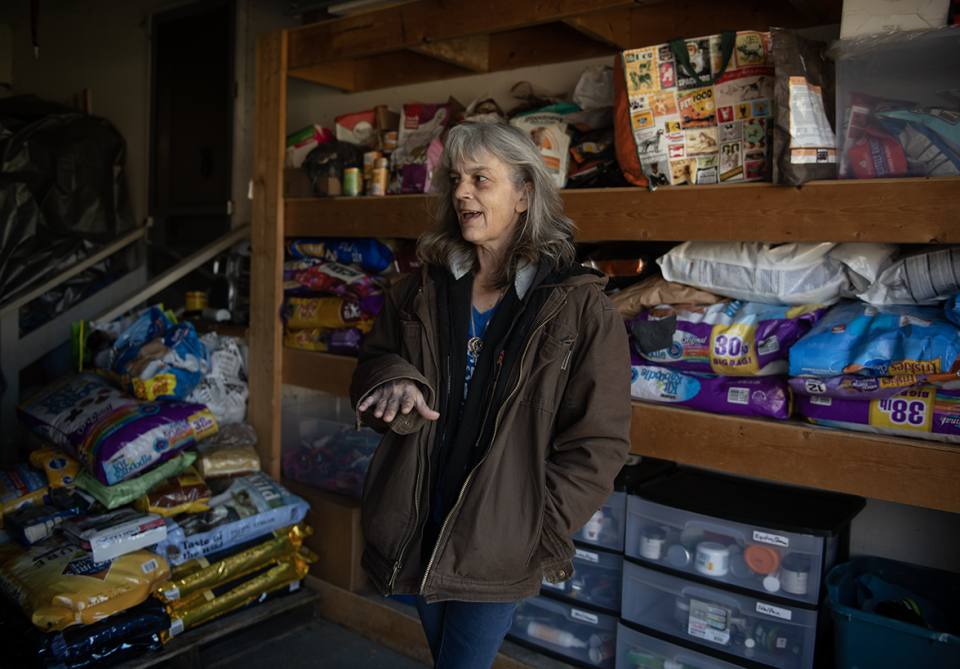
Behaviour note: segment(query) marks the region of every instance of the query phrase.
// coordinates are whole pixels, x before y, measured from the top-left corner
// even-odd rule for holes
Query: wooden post
[[[258,278],[251,285],[248,422],[256,429],[258,437],[257,449],[264,471],[277,481],[281,476],[281,420],[282,328],[279,315],[282,295],[283,228],[284,204],[282,194],[282,175],[286,128],[287,70],[287,32],[283,30],[260,34],[256,39],[256,92],[254,144],[251,276]]]

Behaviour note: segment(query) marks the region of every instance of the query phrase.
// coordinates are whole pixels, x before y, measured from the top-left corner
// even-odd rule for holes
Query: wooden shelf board
[[[632,452],[687,464],[793,484],[836,491],[956,513],[960,510],[960,448],[942,443],[824,428],[797,420],[780,421],[713,414],[660,405],[635,402],[631,429]]]
[[[727,472],[953,512],[960,512],[960,447],[935,442],[823,428],[797,419],[782,421],[715,414],[634,401],[631,440],[634,453]],[[346,396],[356,362],[356,358],[284,348],[282,382]]]
[[[812,182],[799,187],[754,184],[665,187],[652,192],[639,188],[561,190],[566,212],[578,225],[577,241],[630,240],[655,241],[714,241],[960,243],[960,178]],[[425,195],[291,199],[285,200],[285,235],[316,235],[335,229],[340,236],[381,236],[415,238],[430,227],[429,200]]]

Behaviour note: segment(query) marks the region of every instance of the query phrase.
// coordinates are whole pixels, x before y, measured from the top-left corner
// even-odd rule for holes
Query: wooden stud
[[[563,23],[593,39],[620,50],[630,49],[630,30],[631,26],[630,9],[626,8],[619,9],[596,13],[565,19]]]
[[[282,196],[282,176],[286,131],[287,85],[287,31],[275,31],[258,35],[256,49],[256,90],[254,144],[251,276],[260,278],[251,284],[248,421],[255,429],[258,436],[257,450],[264,471],[276,480],[280,479],[282,326],[278,312],[282,301],[282,282],[275,277],[281,276],[283,264],[283,237],[284,203]]]
[[[562,23],[528,27],[497,33],[491,36],[490,71],[500,71],[567,61],[606,56],[613,57],[619,50],[604,43],[599,42]]]
[[[445,62],[465,68],[474,72],[482,73],[489,71],[490,41],[490,35],[484,34],[427,43],[411,47],[411,51],[438,59]]]

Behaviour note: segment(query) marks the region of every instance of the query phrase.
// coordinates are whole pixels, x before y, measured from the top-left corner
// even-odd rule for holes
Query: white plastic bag
[[[879,305],[909,304],[924,305],[932,305],[947,298],[960,289],[960,247],[953,247],[908,255],[891,264],[875,281],[857,293],[857,297],[869,303]]]

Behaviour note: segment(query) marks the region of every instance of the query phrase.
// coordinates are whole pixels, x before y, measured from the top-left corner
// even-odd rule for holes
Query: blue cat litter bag
[[[941,308],[897,305],[879,307],[860,302],[853,302],[832,307],[789,351],[789,375],[827,377],[848,374],[867,376],[892,376],[908,374],[929,374],[931,383],[955,379],[960,366],[960,329]]]

